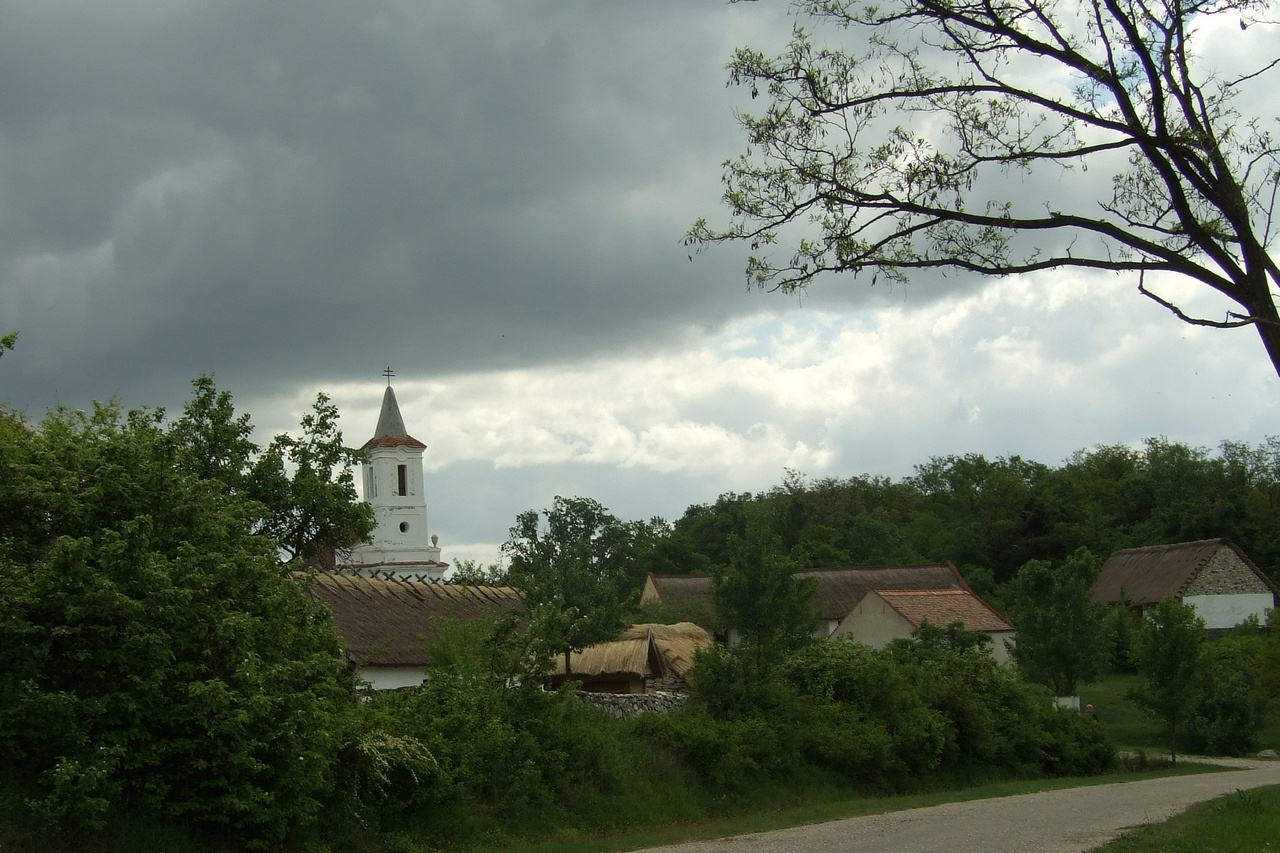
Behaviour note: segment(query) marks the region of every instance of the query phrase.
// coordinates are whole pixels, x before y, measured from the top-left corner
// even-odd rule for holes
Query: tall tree
[[[367,539],[374,527],[373,513],[368,504],[357,500],[352,469],[364,459],[361,451],[346,446],[339,428],[337,408],[324,393],[319,393],[311,411],[302,417],[300,437],[279,433],[256,460],[251,471],[252,495],[268,507],[268,514],[263,522],[263,531],[277,541],[286,561],[314,559],[322,549],[342,550]]]
[[[571,654],[588,646],[615,638],[624,625],[625,545],[628,539],[625,526],[599,503],[587,498],[556,497],[552,507],[542,511],[528,510],[519,515],[502,550],[509,559],[508,582],[522,594],[529,617],[531,633],[544,652],[563,657],[566,675],[571,675]]]
[[[730,65],[730,80],[767,99],[763,114],[741,114],[749,152],[725,164],[724,179],[732,223],[720,231],[699,220],[687,236],[691,245],[746,240],[754,252],[799,232],[790,256],[752,255],[746,268],[749,281],[770,289],[793,290],[828,272],[865,272],[903,282],[916,270],[953,270],[998,276],[1059,268],[1125,272],[1140,292],[1188,323],[1223,328],[1254,326],[1276,371],[1280,374],[1280,270],[1270,252],[1280,161],[1268,116],[1251,111],[1250,94],[1266,85],[1280,58],[1266,54],[1239,76],[1217,71],[1194,52],[1216,16],[1243,27],[1272,25],[1271,0],[1000,0],[793,0],[800,15],[834,27],[842,40],[860,39],[865,48],[821,47],[798,25],[787,50],[773,59],[754,49],[738,49]],[[1221,319],[1193,316],[1159,293],[1150,272],[1185,277],[1225,297],[1234,305]],[[1066,172],[1114,175],[1096,196],[1066,191],[1048,199],[1025,190],[1025,176]]]
[[[810,641],[818,621],[812,600],[816,582],[812,578],[800,579],[794,576],[799,567],[783,550],[781,540],[760,519],[748,523],[744,536],[729,536],[729,562],[727,567],[717,567],[712,574],[713,596],[719,621],[736,644],[735,653],[752,671],[752,676],[761,677],[790,653]]]
[[[1144,618],[1136,639],[1135,657],[1142,684],[1129,694],[1148,714],[1164,723],[1172,761],[1176,764],[1177,746],[1199,700],[1198,668],[1205,637],[1204,624],[1191,607],[1167,597]]]
[[[1075,696],[1078,683],[1091,681],[1097,676],[1103,656],[1102,607],[1091,602],[1090,591],[1100,569],[1100,560],[1085,548],[1080,548],[1070,558],[1056,566],[1044,560],[1029,561],[1019,569],[1011,584],[1011,614],[1017,629],[1017,641],[1011,653],[1027,679],[1047,686],[1058,696]]]

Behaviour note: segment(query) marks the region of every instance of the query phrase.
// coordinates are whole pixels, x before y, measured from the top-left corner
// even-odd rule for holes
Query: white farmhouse
[[[1268,611],[1276,606],[1277,586],[1238,546],[1226,539],[1210,539],[1190,542],[1128,549],[1114,552],[1104,565],[1092,590],[1093,601],[1105,604],[1121,604],[1141,614],[1148,607],[1170,596],[1192,607],[1210,630],[1229,629],[1252,616],[1265,623]]]

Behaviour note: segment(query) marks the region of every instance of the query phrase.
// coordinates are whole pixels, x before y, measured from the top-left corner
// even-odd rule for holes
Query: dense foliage
[[[992,459],[976,454],[933,458],[917,466],[913,476],[897,480],[869,475],[809,481],[792,471],[779,486],[762,493],[724,494],[712,504],[690,506],[670,527],[668,552],[690,554],[677,571],[703,571],[728,564],[730,535],[744,536],[748,522],[761,517],[780,538],[784,550],[802,567],[902,564],[952,559],[979,593],[985,593],[1010,580],[1021,565],[1036,559],[1060,565],[1082,546],[1101,558],[1121,548],[1221,537],[1232,539],[1270,576],[1280,579],[1280,438],[1272,437],[1256,446],[1224,441],[1216,452],[1158,438],[1147,439],[1140,448],[1117,445],[1078,451],[1057,467],[1014,456]]]
[[[46,828],[97,826],[110,815],[132,812],[169,817],[207,828],[222,828],[243,841],[273,843],[314,821],[331,787],[336,741],[353,698],[353,686],[339,669],[339,649],[327,614],[306,595],[304,584],[278,565],[277,542],[258,533],[268,509],[243,497],[224,480],[201,477],[189,469],[191,446],[154,411],[129,412],[107,405],[86,413],[58,409],[37,425],[0,415],[0,586],[4,605],[0,625],[0,763],[21,782],[32,819]]]

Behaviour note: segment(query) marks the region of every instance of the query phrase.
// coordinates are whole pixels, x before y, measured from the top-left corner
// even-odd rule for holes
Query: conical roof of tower
[[[362,449],[404,446],[419,449],[425,449],[426,445],[408,434],[392,387],[387,385],[374,437],[365,443]]]

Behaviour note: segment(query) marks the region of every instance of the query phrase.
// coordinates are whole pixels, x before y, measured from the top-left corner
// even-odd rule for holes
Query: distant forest
[[[993,592],[1030,559],[1060,562],[1082,545],[1102,558],[1121,548],[1222,537],[1235,541],[1271,577],[1280,581],[1280,438],[1270,437],[1258,446],[1224,441],[1216,451],[1157,438],[1147,439],[1140,448],[1113,445],[1078,451],[1057,467],[1010,456],[992,459],[976,454],[932,458],[900,481],[870,475],[810,480],[789,470],[782,484],[762,493],[723,494],[714,503],[691,506],[673,523],[634,524],[632,569],[669,573],[704,572],[727,562],[729,536],[745,534],[749,520],[770,526],[792,558],[804,567],[863,566],[953,561],[979,593]]]

